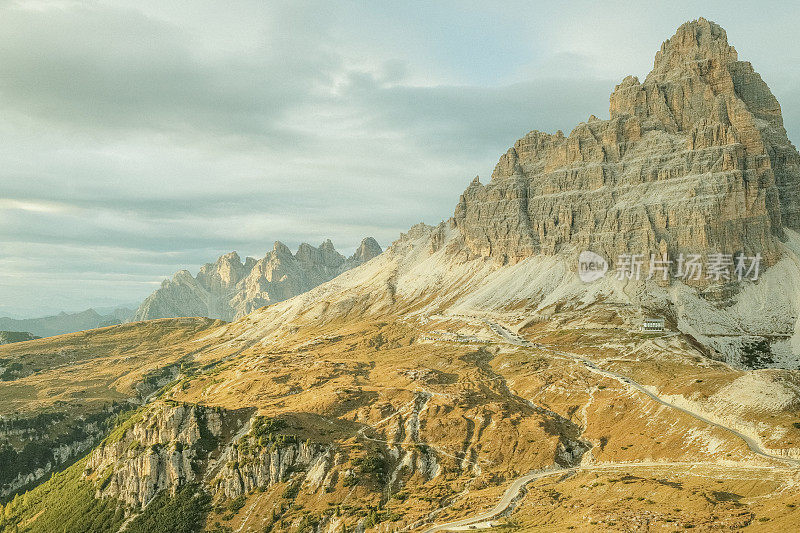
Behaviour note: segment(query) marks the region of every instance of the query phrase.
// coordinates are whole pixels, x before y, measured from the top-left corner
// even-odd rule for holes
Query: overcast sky
[[[374,235],[384,247],[417,221],[435,224],[451,215],[460,194],[476,174],[486,181],[497,159],[514,141],[532,129],[567,132],[591,114],[608,117],[608,94],[627,73],[644,78],[660,45],[681,23],[702,15],[724,26],[741,59],[751,61],[781,102],[790,139],[800,141],[800,45],[796,44],[800,13],[796,5],[722,2],[696,7],[671,0],[658,7],[640,2],[407,2],[331,2],[0,1],[0,316],[28,316],[140,301],[180,267],[192,270],[228,251],[260,257],[279,239],[294,249],[303,240],[315,245],[329,237],[342,252],[351,253],[363,236]]]

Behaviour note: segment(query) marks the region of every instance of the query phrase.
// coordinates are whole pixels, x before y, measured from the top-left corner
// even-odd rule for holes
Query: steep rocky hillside
[[[595,523],[594,531],[621,530],[643,520],[665,527],[710,529],[719,523],[750,526],[788,524],[796,517],[800,433],[794,377],[785,371],[772,371],[772,376],[753,375],[705,358],[689,338],[671,333],[654,337],[625,327],[634,306],[613,308],[596,303],[523,326],[518,334],[491,318],[468,316],[403,317],[386,314],[381,322],[339,319],[262,344],[207,344],[194,356],[221,362],[208,370],[180,377],[158,399],[121,424],[81,463],[7,506],[6,523],[27,524],[22,530],[43,531],[56,520],[83,524],[75,513],[57,505],[65,492],[86,494],[77,509],[92,516],[118,509],[97,532],[153,520],[159,509],[181,502],[186,489],[209,495],[200,512],[206,530],[277,531],[427,531],[433,525],[480,517],[511,527],[525,523],[551,527],[553,531]],[[713,403],[745,394],[751,399],[734,411],[714,413]],[[527,484],[539,504],[515,490]],[[772,391],[762,385],[781,380],[786,386]]]
[[[0,456],[0,500],[47,477],[54,471],[82,456],[105,436],[118,417],[142,404],[161,388],[181,376],[213,364],[213,360],[199,360],[193,355],[199,347],[195,340],[223,323],[207,319],[175,319],[148,322],[144,324],[118,326],[0,346]]]
[[[229,320],[240,317],[260,307],[291,298],[333,278],[343,272],[368,261],[381,253],[381,248],[373,238],[364,238],[357,250],[350,258],[346,258],[337,252],[329,239],[317,248],[303,242],[295,255],[282,243],[276,242],[272,251],[259,260],[249,257],[242,263],[236,251],[223,255],[214,263],[205,264],[194,278],[187,270],[180,271],[170,280],[165,280],[160,288],[145,300],[135,313],[133,320],[142,320],[171,317],[199,316]]]

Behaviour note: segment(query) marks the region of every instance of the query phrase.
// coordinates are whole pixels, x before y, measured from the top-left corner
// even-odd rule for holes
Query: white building
[[[642,323],[641,328],[641,332],[664,332],[665,322],[664,318],[645,318]]]

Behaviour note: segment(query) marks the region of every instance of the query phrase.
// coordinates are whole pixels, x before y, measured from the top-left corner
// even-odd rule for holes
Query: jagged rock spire
[[[703,18],[684,24],[662,46],[644,83],[631,75],[622,81],[610,97],[610,120],[590,120],[577,126],[568,136],[531,131],[501,157],[487,186],[469,185],[455,210],[454,219],[472,253],[514,262],[534,254],[572,253],[591,248],[611,259],[623,254],[733,252],[761,253],[769,263],[777,259],[784,226],[800,230],[800,157],[784,131],[778,102],[749,63],[740,61],[723,28]]]
[[[248,313],[257,308],[293,297],[333,278],[343,272],[357,266],[381,253],[381,248],[373,238],[369,237],[363,240],[355,255],[347,259],[337,251],[329,239],[316,248],[306,243],[300,245],[296,254],[292,254],[289,248],[280,241],[275,241],[273,248],[261,259],[247,258],[244,265],[236,252],[231,252],[218,258],[215,263],[206,263],[195,278],[186,270],[179,271],[171,280],[165,280],[160,288],[148,297],[137,310],[135,320],[180,316],[206,316],[229,320]]]

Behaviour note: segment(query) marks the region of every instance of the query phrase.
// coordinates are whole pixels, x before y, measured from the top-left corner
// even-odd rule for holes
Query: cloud
[[[587,3],[567,7],[513,2],[488,9],[479,2],[388,4],[338,3],[193,2],[190,10],[185,4],[141,0],[136,2],[9,2],[0,6],[0,230],[0,312],[41,313],[142,299],[160,279],[183,267],[193,269],[234,248],[244,255],[262,255],[276,238],[292,246],[330,238],[347,253],[366,235],[375,235],[384,246],[417,221],[435,223],[450,216],[461,191],[476,173],[487,179],[500,154],[530,129],[568,131],[591,114],[607,115],[608,94],[625,74],[645,72],[660,41],[672,34],[679,21],[697,17],[688,3],[673,10]],[[763,60],[767,82],[779,88],[790,133],[799,131],[800,115],[789,106],[797,90],[797,74],[776,65],[771,48],[742,30],[766,22],[743,10],[742,17],[719,21],[741,36],[757,69]],[[798,50],[789,33],[781,46],[788,57],[796,57]]]

